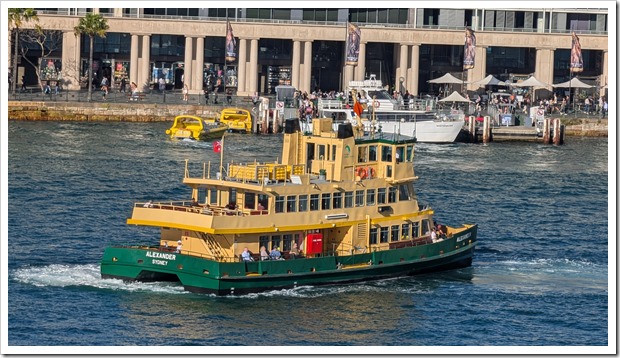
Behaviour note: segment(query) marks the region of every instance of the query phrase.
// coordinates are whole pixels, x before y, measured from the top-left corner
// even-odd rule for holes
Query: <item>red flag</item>
[[[219,141],[217,141],[213,143],[213,151],[216,153],[220,153],[222,148],[221,147],[221,142]]]
[[[353,108],[354,112],[358,115],[357,116],[361,118],[361,115],[363,111],[363,106],[357,101],[356,101]]]

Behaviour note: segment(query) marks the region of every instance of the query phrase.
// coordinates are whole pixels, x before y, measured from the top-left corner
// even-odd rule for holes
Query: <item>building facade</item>
[[[42,61],[42,66],[50,66],[50,77],[59,78],[66,89],[78,89],[87,85],[89,37],[74,35],[73,29],[87,12],[100,13],[106,18],[109,28],[105,38],[95,38],[93,73],[97,81],[106,76],[114,88],[123,77],[145,89],[153,88],[162,78],[168,89],[181,88],[185,82],[194,94],[207,88],[224,90],[231,87],[239,96],[257,93],[273,93],[275,86],[285,84],[309,92],[319,87],[322,91],[344,90],[349,80],[362,80],[372,74],[396,90],[406,90],[415,95],[438,91],[427,81],[449,72],[470,83],[491,74],[501,79],[515,79],[532,74],[549,84],[567,80],[571,75],[569,68],[572,31],[579,35],[585,68],[580,75],[598,85],[601,90],[607,85],[608,51],[608,9],[430,9],[426,8],[386,9],[295,9],[145,8],[137,9],[113,8],[36,8],[42,29],[62,31],[61,48]],[[345,48],[348,22],[360,27],[359,57],[356,65],[345,64]],[[463,70],[465,28],[474,29],[476,40],[474,69]],[[225,61],[226,22],[231,23],[236,41],[236,61]],[[32,81],[31,71],[22,62],[22,73]],[[479,88],[469,83],[467,90],[474,91]],[[29,55],[37,57],[36,50]]]

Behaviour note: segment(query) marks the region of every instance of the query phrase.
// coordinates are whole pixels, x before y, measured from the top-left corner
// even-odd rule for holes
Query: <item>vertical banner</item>
[[[571,49],[570,72],[583,72],[583,61],[581,48],[580,41],[577,35],[572,31],[572,45]]]
[[[232,27],[229,21],[227,21],[226,43],[225,44],[226,51],[225,56],[226,61],[231,62],[235,61],[236,59],[236,42],[233,33]]]
[[[346,65],[357,65],[359,53],[360,37],[360,31],[359,27],[351,23],[348,23],[346,46],[347,51],[346,54]]]
[[[473,69],[475,66],[475,56],[476,38],[473,30],[466,28],[465,31],[465,43],[464,48],[463,67],[465,70],[469,69]]]

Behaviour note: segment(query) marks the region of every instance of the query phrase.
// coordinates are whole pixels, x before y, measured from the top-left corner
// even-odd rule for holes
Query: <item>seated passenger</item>
[[[260,255],[261,261],[268,260],[269,260],[269,254],[266,250],[265,246],[261,246],[260,251]]]
[[[296,257],[300,255],[300,254],[297,243],[295,242],[293,242],[292,247],[289,253],[291,259],[295,259]]]
[[[437,225],[437,236],[440,238],[445,238],[446,236],[445,228],[441,225]]]
[[[281,253],[279,249],[279,247],[274,247],[270,253],[270,258],[273,260],[280,260],[281,258]]]
[[[431,232],[431,240],[433,243],[437,242],[437,235],[436,230],[434,227]]]
[[[249,251],[247,247],[245,247],[241,255],[242,260],[245,261],[254,261],[251,255],[251,252]]]

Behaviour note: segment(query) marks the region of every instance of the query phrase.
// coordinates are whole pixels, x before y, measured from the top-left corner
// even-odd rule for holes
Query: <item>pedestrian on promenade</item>
[[[183,101],[187,102],[188,100],[188,95],[189,89],[187,84],[184,84],[183,91]]]

